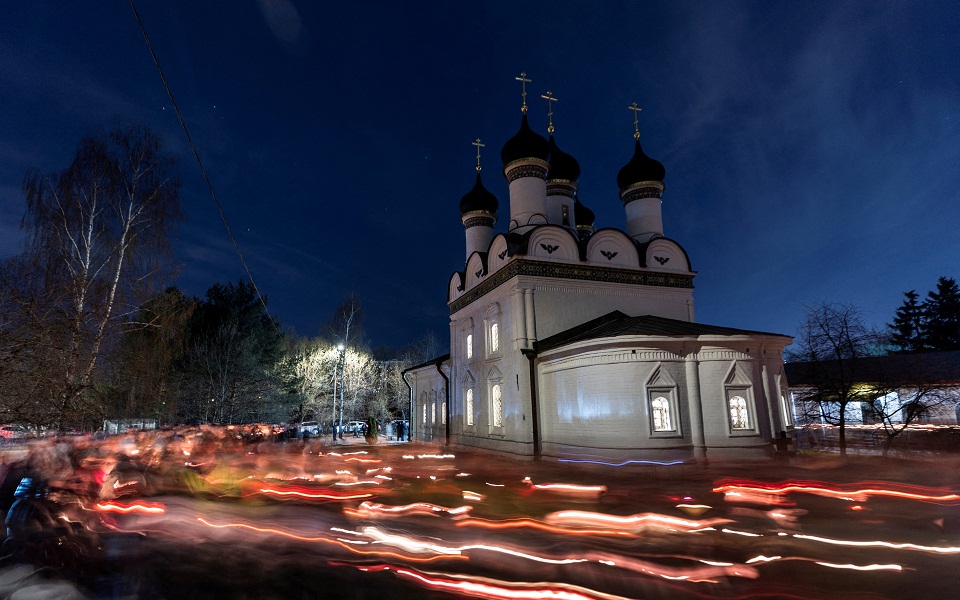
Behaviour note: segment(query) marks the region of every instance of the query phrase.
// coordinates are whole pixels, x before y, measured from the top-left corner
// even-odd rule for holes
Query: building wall
[[[709,460],[732,458],[758,458],[767,456],[775,433],[790,428],[789,417],[780,408],[783,339],[743,336],[724,341],[636,336],[612,338],[560,348],[540,356],[536,363],[541,447],[544,458],[590,458],[664,460],[702,458],[696,448],[701,445]],[[534,426],[528,375],[531,362],[521,353],[508,352],[492,357],[474,347],[474,359],[451,360],[448,367],[451,384],[450,444],[527,457],[534,455]],[[407,375],[415,387],[415,439],[445,442],[445,428],[432,407],[433,398],[445,398],[444,380],[431,364]],[[504,407],[502,427],[493,426],[490,401],[490,371],[502,386]],[[652,404],[656,396],[670,401],[671,430],[655,431]],[[731,417],[730,398],[734,394],[746,400],[747,427],[734,428]],[[464,414],[466,382],[474,388],[474,425],[468,425]],[[451,338],[462,341],[466,331],[477,331],[465,321],[462,328],[451,326]]]

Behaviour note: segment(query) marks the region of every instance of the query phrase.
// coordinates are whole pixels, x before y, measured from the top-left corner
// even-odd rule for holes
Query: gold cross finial
[[[549,120],[548,131],[549,134],[553,134],[554,130],[554,127],[552,119],[553,112],[552,111],[552,103],[559,100],[553,96],[551,91],[547,91],[545,95],[541,95],[541,99],[542,98],[548,101],[548,116]]]
[[[482,144],[480,138],[478,138],[471,144],[477,147],[477,152],[476,156],[477,162],[476,169],[478,173],[481,171],[480,159],[481,157],[480,149],[486,145]]]
[[[526,72],[521,72],[520,76],[515,78],[515,80],[520,81],[522,85],[522,105],[521,109],[524,114],[527,112],[526,95],[526,90],[525,85],[532,82],[532,80],[526,78]]]
[[[634,125],[635,127],[634,138],[638,140],[640,136],[639,132],[638,119],[638,112],[643,110],[638,106],[637,102],[633,102],[627,109],[634,111]]]

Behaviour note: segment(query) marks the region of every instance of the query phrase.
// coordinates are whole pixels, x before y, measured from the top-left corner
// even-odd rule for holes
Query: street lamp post
[[[338,431],[341,441],[343,438],[343,423],[344,401],[344,382],[345,360],[345,347],[339,344],[338,349],[340,352],[339,358],[340,370],[340,411]]]
[[[338,437],[338,432],[342,426],[343,397],[342,382],[342,366],[345,350],[343,343],[337,346],[338,355],[334,373],[332,407],[332,431],[334,443]],[[340,426],[338,428],[337,419],[337,389],[338,381],[340,384],[341,403]],[[339,434],[342,440],[342,432]]]

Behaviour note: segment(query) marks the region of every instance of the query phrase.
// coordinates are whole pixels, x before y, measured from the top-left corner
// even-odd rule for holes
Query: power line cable
[[[264,299],[243,256],[237,241],[230,227],[224,212],[215,192],[213,185],[206,172],[204,166],[197,150],[157,57],[153,49],[142,20],[133,0],[129,0],[130,5],[137,20],[147,47],[156,66],[160,77],[193,153],[218,211],[241,262],[256,293],[268,317],[280,334],[279,327],[271,316]]]

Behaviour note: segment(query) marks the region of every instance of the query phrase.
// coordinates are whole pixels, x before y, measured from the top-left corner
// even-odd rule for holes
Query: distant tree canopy
[[[960,350],[960,288],[954,278],[940,277],[935,290],[928,293],[926,299],[921,303],[917,292],[913,290],[904,293],[904,301],[896,311],[893,321],[888,326],[890,347],[895,352],[949,351]]]
[[[182,369],[184,381],[178,413],[183,420],[197,420],[228,423],[266,420],[275,421],[286,420],[286,414],[300,398],[295,396],[295,376],[286,359],[286,341],[278,322],[269,316],[253,285],[240,280],[237,284],[216,284],[210,288],[187,324],[189,343]]]

